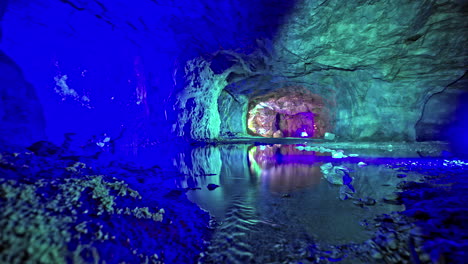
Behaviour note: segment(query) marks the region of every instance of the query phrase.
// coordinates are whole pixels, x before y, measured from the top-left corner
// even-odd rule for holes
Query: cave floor
[[[452,216],[435,216],[443,207],[438,203],[447,193],[446,182],[459,181],[464,178],[454,179],[455,175],[466,177],[468,164],[458,160],[439,157],[448,146],[441,142],[415,143],[382,143],[330,142],[318,140],[290,139],[246,138],[223,141],[214,146],[205,146],[192,149],[185,157],[191,157],[191,165],[182,169],[185,177],[180,185],[191,190],[186,193],[190,200],[209,212],[216,222],[214,234],[201,262],[206,263],[429,263],[457,258],[451,253],[467,246],[462,243],[457,248],[450,244],[451,226],[445,228],[442,223]],[[466,209],[466,205],[459,203],[463,192],[454,192],[449,200]],[[441,242],[440,237],[428,235],[439,231],[447,241]],[[434,251],[440,243],[444,246],[444,250]],[[420,220],[431,220],[431,225],[423,224]],[[213,189],[205,188],[211,184],[220,187]],[[440,176],[444,184],[433,179]],[[344,183],[347,176],[351,183]]]
[[[0,262],[10,263],[35,262],[62,263],[92,263],[104,261],[108,263],[412,263],[464,263],[468,249],[468,199],[468,161],[448,156],[445,144],[439,142],[423,143],[374,143],[328,142],[316,140],[248,138],[196,144],[183,148],[176,146],[120,150],[115,155],[104,150],[98,155],[83,155],[48,144],[22,151],[2,151],[0,158],[0,223],[1,237]]]

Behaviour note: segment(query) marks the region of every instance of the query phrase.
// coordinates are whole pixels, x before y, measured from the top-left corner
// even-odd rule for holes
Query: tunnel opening
[[[304,138],[323,138],[324,134],[330,130],[330,122],[329,111],[326,105],[326,102],[322,96],[313,93],[303,87],[285,87],[261,96],[254,97],[249,102],[247,117],[247,133],[254,136],[281,138],[287,137]]]

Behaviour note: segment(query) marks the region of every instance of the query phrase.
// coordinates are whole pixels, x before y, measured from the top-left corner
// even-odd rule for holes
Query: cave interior
[[[168,194],[150,198],[128,213],[134,220],[115,220],[113,230],[118,240],[125,238],[125,228],[144,226],[147,233],[129,235],[135,242],[120,246],[110,240],[72,236],[80,229],[61,218],[53,218],[69,235],[56,235],[36,257],[31,251],[32,240],[8,229],[13,220],[7,213],[1,214],[0,226],[5,230],[0,243],[0,262],[21,263],[21,259],[39,263],[92,262],[99,258],[110,263],[144,263],[187,263],[197,259],[204,263],[220,263],[232,256],[228,263],[287,263],[287,249],[281,258],[257,244],[246,260],[230,251],[217,251],[223,230],[213,233],[205,228],[210,218],[198,209],[220,198],[211,195],[224,189],[230,195],[240,192],[226,175],[249,175],[267,186],[282,199],[299,196],[295,191],[303,186],[321,186],[321,179],[340,186],[340,200],[353,200],[364,208],[372,202],[356,195],[365,188],[354,190],[360,176],[337,161],[350,162],[358,171],[362,164],[391,164],[403,174],[420,173],[422,178],[411,178],[414,184],[401,190],[396,204],[405,204],[407,215],[424,232],[436,228],[425,221],[449,211],[451,219],[437,219],[447,230],[420,243],[421,250],[409,255],[372,251],[368,259],[349,249],[340,248],[339,260],[348,258],[353,263],[441,263],[465,259],[468,251],[467,225],[458,222],[467,208],[437,207],[441,202],[436,194],[427,198],[427,193],[450,194],[450,201],[466,199],[466,187],[458,187],[448,191],[430,181],[444,181],[451,186],[467,186],[468,130],[468,80],[467,74],[468,6],[467,0],[375,1],[306,0],[196,0],[1,0],[0,5],[0,144],[1,178],[0,203],[16,211],[25,206],[31,213],[20,216],[33,222],[38,210],[20,203],[20,194],[29,188],[66,190],[74,182],[85,193],[99,184],[111,194],[118,188],[133,188],[143,194],[152,195],[139,176],[145,168],[151,168],[155,182]],[[155,204],[185,207],[190,228],[179,222],[167,232],[183,234],[176,239],[178,247],[160,246],[172,239],[149,226],[145,219],[164,225],[165,216],[177,218],[178,209],[143,213],[136,209]],[[306,255],[291,255],[290,260],[306,263],[327,263],[333,259],[325,248],[311,252],[309,240]],[[119,210],[89,206],[102,213],[93,216],[60,210],[54,214],[71,214],[70,219],[86,221],[96,230],[101,215],[111,215]],[[418,195],[434,202],[428,205],[417,204],[406,194],[419,188]],[[178,185],[164,180],[173,170],[188,177]],[[182,189],[198,206],[191,205],[186,198],[172,201]],[[202,182],[208,184],[207,194],[195,194]],[[223,218],[225,212],[214,206],[210,214]],[[125,186],[104,178],[111,176],[127,181]],[[88,245],[70,248],[69,243],[87,240]],[[218,180],[200,180],[197,176],[216,175]],[[184,243],[190,244],[185,254],[177,253]],[[115,171],[123,171],[131,176],[120,178]],[[450,232],[447,221],[459,224]],[[57,171],[63,167],[71,181]],[[466,235],[454,238],[454,229]],[[348,154],[361,151],[362,159]],[[403,183],[388,180],[395,187]],[[382,196],[381,200],[390,205],[389,199]],[[213,241],[211,250],[204,242]],[[379,198],[382,191],[370,194]],[[266,225],[274,225],[267,221],[257,220]]]

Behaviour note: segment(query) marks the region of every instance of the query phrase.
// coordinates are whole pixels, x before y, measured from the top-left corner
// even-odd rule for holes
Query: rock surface
[[[13,60],[0,50],[0,142],[3,141],[9,144],[25,146],[35,141],[45,138],[45,122],[42,110],[42,106],[39,102],[34,88],[31,84],[27,82],[19,66]]]
[[[150,135],[167,138],[169,134],[198,140],[247,135],[246,120],[249,100],[285,87],[302,86],[327,101],[333,123],[329,131],[341,139],[362,140],[414,140],[419,137],[439,139],[439,136],[422,135],[429,130],[414,129],[423,114],[426,122],[432,102],[427,100],[434,94],[449,91],[443,89],[461,77],[466,70],[467,16],[465,1],[352,1],[328,0],[278,1],[251,1],[223,2],[207,0],[177,4],[170,1],[134,1],[130,4],[124,1],[65,1],[41,0],[34,3],[9,1],[2,19],[2,50],[19,65],[25,77],[35,88],[44,110],[48,135],[57,140],[66,132],[78,130],[85,125],[90,128],[87,136],[102,130],[117,131],[123,123],[135,128],[129,140],[136,144]],[[29,101],[24,94],[16,93],[23,103]],[[14,105],[8,105],[6,109],[14,109]],[[443,119],[444,114],[433,116]]]
[[[42,142],[34,145],[34,150],[41,150],[38,155],[24,150],[13,153],[2,151],[0,155],[0,242],[0,263],[70,263],[175,263],[179,262],[188,263],[196,262],[210,232],[208,225],[210,219],[209,215],[187,199],[170,178],[162,177],[160,167],[144,168],[128,162],[113,161],[107,164],[101,160],[84,156],[71,155],[64,149],[57,150],[51,143]],[[57,152],[53,156],[47,153],[46,149],[52,149]]]
[[[279,130],[283,137],[289,137],[322,138],[327,130],[330,126],[329,113],[324,101],[319,95],[313,94],[307,90],[300,87],[288,87],[260,97],[253,98],[250,103],[252,106],[248,113],[248,125],[249,133],[266,137],[274,137],[275,133],[279,134]]]

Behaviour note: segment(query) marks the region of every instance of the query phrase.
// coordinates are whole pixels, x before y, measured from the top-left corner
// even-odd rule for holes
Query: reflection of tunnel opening
[[[329,113],[323,99],[320,95],[314,94],[304,88],[296,87],[287,87],[265,95],[256,97],[250,100],[247,121],[248,133],[255,136],[272,137],[280,138],[287,137],[322,138],[326,132],[330,130],[329,119]]]

